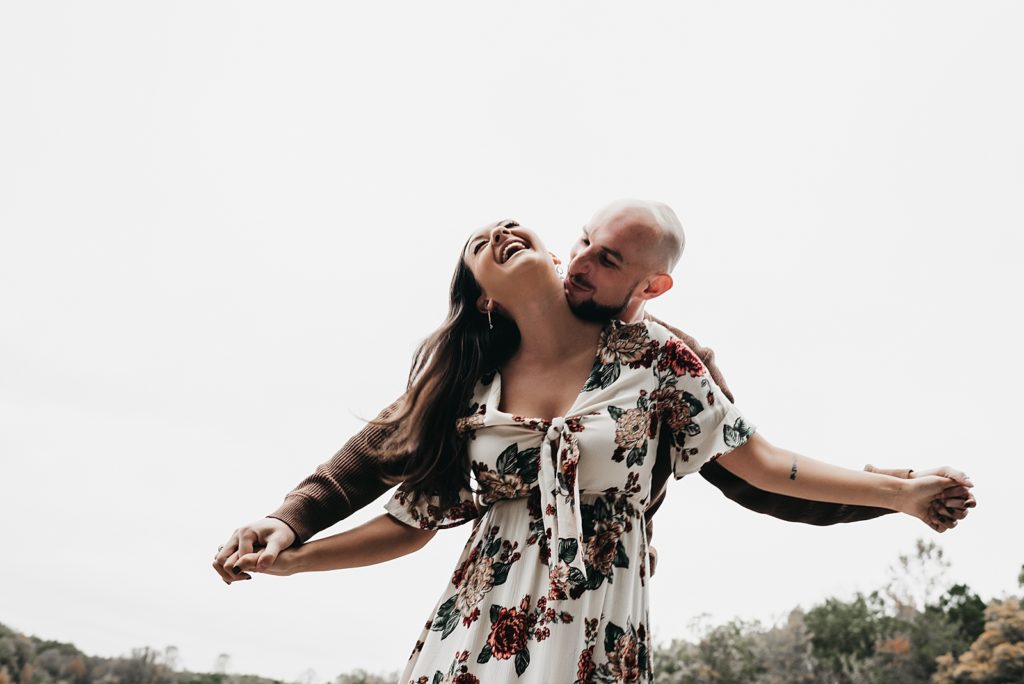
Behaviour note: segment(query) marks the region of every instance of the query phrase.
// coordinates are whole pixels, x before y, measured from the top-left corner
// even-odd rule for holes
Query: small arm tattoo
[[[793,461],[791,467],[790,476],[789,476],[791,480],[795,480],[797,477],[797,458],[794,454]]]

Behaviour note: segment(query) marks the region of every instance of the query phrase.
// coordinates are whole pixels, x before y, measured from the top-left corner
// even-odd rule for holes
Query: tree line
[[[770,626],[740,619],[701,629],[698,641],[676,640],[656,646],[653,659],[656,684],[1024,684],[1024,611],[1017,596],[1007,596],[985,602],[966,585],[946,582],[948,564],[937,544],[918,541],[914,553],[900,556],[885,586],[847,599],[829,598],[807,610],[794,609],[784,623]],[[162,650],[146,647],[134,649],[128,656],[109,658],[88,656],[71,644],[24,635],[0,624],[0,684],[322,684],[309,669],[295,683],[228,672],[229,655],[220,654],[211,672],[194,672],[178,669],[179,652],[172,645]],[[393,684],[398,672],[384,675],[358,670],[338,675],[330,684]],[[1024,587],[1024,566],[1017,578],[1018,587]]]
[[[981,683],[1024,684],[1024,614],[1018,597],[1009,596],[985,602],[965,584],[951,584],[945,579],[949,565],[937,544],[918,541],[914,553],[900,556],[885,586],[847,599],[829,598],[807,610],[794,609],[783,624],[765,627],[754,621],[737,620],[703,629],[699,641],[676,640],[656,648],[653,659],[657,684],[953,684]],[[1018,588],[1024,587],[1024,566],[1017,578]]]

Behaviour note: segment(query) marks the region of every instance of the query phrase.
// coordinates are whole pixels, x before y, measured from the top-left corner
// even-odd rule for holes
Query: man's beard
[[[593,298],[592,299],[574,304],[570,300],[569,305],[574,315],[581,319],[596,322],[606,322],[618,316],[627,306],[632,295],[628,293],[626,299],[620,304],[616,306],[611,306],[598,304]]]

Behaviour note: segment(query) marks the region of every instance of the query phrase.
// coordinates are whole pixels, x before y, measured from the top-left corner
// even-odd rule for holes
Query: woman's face
[[[532,291],[540,287],[562,287],[561,280],[555,272],[553,258],[547,251],[537,234],[512,220],[503,220],[487,226],[474,232],[467,242],[463,256],[466,265],[473,274],[482,291],[484,299],[492,299],[505,309],[517,298],[530,296]]]

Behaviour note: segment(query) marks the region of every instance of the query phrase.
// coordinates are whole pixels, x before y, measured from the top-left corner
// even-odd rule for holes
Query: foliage
[[[1024,616],[1015,602],[994,602],[988,606],[966,584],[951,584],[945,579],[949,564],[935,543],[918,542],[913,553],[902,555],[890,569],[890,579],[880,590],[848,599],[830,598],[806,611],[794,610],[784,624],[764,629],[760,624],[735,620],[716,628],[705,628],[698,643],[676,640],[655,650],[654,667],[657,684],[747,682],[756,684],[959,684],[963,682],[1024,682]]]
[[[221,654],[214,664],[215,672],[194,672],[176,669],[181,655],[176,647],[170,646],[162,650],[146,647],[133,649],[128,656],[119,658],[104,658],[87,656],[71,644],[40,639],[22,634],[0,623],[0,684],[285,684],[281,681],[248,675],[227,674],[230,658],[229,654]],[[397,679],[397,674],[379,676],[359,670],[352,673],[339,675],[332,684],[390,684]]]
[[[832,598],[827,599],[825,603],[810,610],[805,621],[812,634],[813,654],[820,664],[838,676],[847,668],[852,661],[864,659],[874,654],[876,644],[884,638],[890,636],[894,629],[893,620],[885,614],[885,605],[878,591],[866,596],[858,593],[854,600],[847,602]]]
[[[1011,684],[1024,681],[1024,613],[1017,599],[1012,598],[1004,601],[993,601],[985,611],[985,625],[984,630],[967,652],[955,659],[952,655],[945,655],[939,658],[939,669],[932,681],[936,684],[961,684],[978,682]]]
[[[1024,613],[1017,599],[995,600],[987,604],[965,584],[949,584],[945,577],[948,565],[936,544],[917,542],[915,553],[900,556],[885,587],[868,594],[858,593],[851,599],[829,598],[806,611],[794,609],[783,623],[768,627],[738,618],[718,626],[704,626],[696,643],[678,639],[655,648],[653,663],[656,684],[909,684],[1024,683]],[[213,665],[214,672],[194,672],[176,669],[180,656],[177,648],[137,648],[124,658],[88,657],[71,644],[27,636],[0,624],[0,684],[285,684],[275,680],[228,673],[230,656],[222,653]],[[397,673],[382,676],[358,670],[337,676],[331,684],[382,684],[396,681]],[[306,670],[295,684],[318,684],[314,671]],[[1024,587],[1024,566],[1018,579]]]

